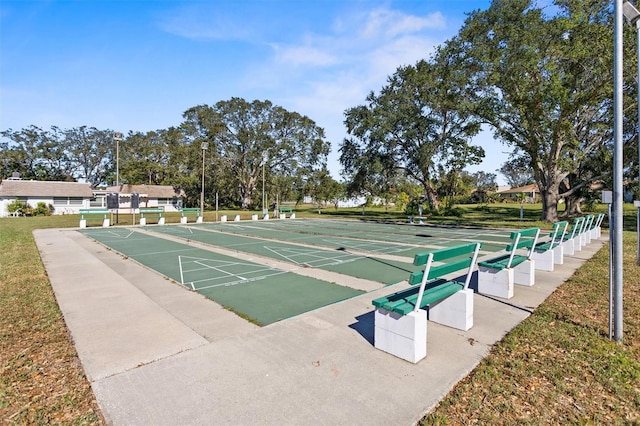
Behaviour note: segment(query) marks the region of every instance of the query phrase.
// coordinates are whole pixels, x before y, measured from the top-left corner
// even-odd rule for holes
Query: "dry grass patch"
[[[70,339],[31,233],[36,219],[23,220],[19,218],[9,222],[5,220],[0,228],[0,292],[0,365],[0,419],[6,424],[101,424],[103,419]]]
[[[532,315],[494,346],[489,356],[442,401],[420,424],[640,424],[640,269],[635,263],[636,233],[625,233],[624,262],[624,341],[621,345],[608,339],[608,246],[595,255],[566,283],[556,290]]]

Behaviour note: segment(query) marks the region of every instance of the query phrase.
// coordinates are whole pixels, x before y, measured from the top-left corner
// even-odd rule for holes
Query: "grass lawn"
[[[636,242],[635,208],[625,209],[624,257],[624,342],[620,344],[608,340],[608,251],[602,250],[581,268],[525,321],[494,346],[490,354],[468,377],[461,381],[439,405],[422,420],[420,424],[558,424],[562,423],[595,424],[638,424],[640,420],[640,267],[635,265]],[[0,418],[6,424],[104,424],[89,384],[84,375],[55,299],[32,235],[32,229],[58,227],[78,227],[78,215],[52,217],[0,218]],[[463,206],[463,217],[430,217],[427,223],[477,226],[510,227],[551,226],[539,221],[540,205],[526,205],[520,221],[520,206],[515,203],[484,206]],[[407,220],[406,215],[381,208],[367,208],[363,217],[361,208],[341,209],[325,208],[319,216],[315,207],[295,208],[297,217],[347,217],[371,220]],[[205,221],[213,221],[219,215],[239,212],[205,212]],[[120,215],[121,226],[132,222],[129,215]],[[179,222],[179,214],[167,215],[167,222]],[[252,212],[242,212],[243,219],[249,218]]]

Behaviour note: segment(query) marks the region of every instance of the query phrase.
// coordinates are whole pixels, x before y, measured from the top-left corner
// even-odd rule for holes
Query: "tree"
[[[344,194],[344,187],[332,177],[326,168],[317,172],[316,172],[310,176],[305,187],[307,196],[308,194],[318,206],[318,212],[320,215],[322,205],[330,202],[334,204],[337,209],[337,204]]]
[[[534,177],[529,167],[530,160],[529,160],[524,156],[519,156],[512,154],[509,161],[505,162],[498,171],[505,177],[508,185],[515,188],[527,185],[535,182]]]
[[[480,131],[479,121],[469,114],[464,94],[468,88],[460,70],[450,62],[448,56],[436,55],[435,59],[419,61],[415,66],[400,67],[378,94],[370,93],[366,99],[366,104],[351,108],[345,112],[347,131],[352,136],[342,141],[340,161],[346,174],[351,192],[376,182],[381,192],[389,192],[384,183],[400,175],[420,183],[431,207],[435,209],[439,207],[436,183],[439,166],[449,170],[462,170],[466,164],[478,164],[485,153],[481,148],[469,145],[469,139]]]
[[[111,171],[115,169],[115,153],[114,132],[110,131],[102,131],[92,127],[81,126],[81,127],[70,129],[64,131],[64,144],[68,151],[68,156],[74,175],[77,179],[81,179],[91,184],[94,188],[100,185],[108,184]]]
[[[15,167],[11,172],[15,171],[20,172],[23,178],[50,181],[56,180],[65,181],[70,181],[74,179],[73,172],[73,166],[69,160],[67,146],[60,129],[54,126],[48,131],[35,126],[30,127],[16,131],[9,129],[0,133],[4,137],[10,140],[6,144],[10,152],[3,154],[3,162],[6,166],[11,165]]]
[[[611,143],[612,139],[612,16],[610,3],[593,0],[556,0],[557,14],[548,18],[531,0],[494,0],[488,10],[472,12],[459,35],[448,44],[450,55],[457,58],[459,67],[469,72],[469,79],[475,86],[473,101],[475,112],[483,121],[491,125],[497,139],[523,152],[540,190],[543,204],[542,220],[557,221],[557,202],[599,177],[593,176],[562,193],[559,187],[572,172],[576,175],[586,158]]]
[[[324,130],[316,125],[310,118],[274,105],[268,101],[254,101],[250,103],[238,97],[230,100],[218,102],[214,107],[203,105],[192,108],[184,113],[185,121],[182,126],[192,143],[200,146],[200,142],[208,142],[212,160],[219,168],[232,177],[242,208],[249,208],[252,204],[252,198],[264,169],[269,175],[303,177],[325,167],[330,145],[325,139]]]

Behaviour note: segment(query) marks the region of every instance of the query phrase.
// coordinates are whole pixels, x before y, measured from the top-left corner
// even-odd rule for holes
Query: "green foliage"
[[[7,205],[7,211],[11,214],[21,214],[25,212],[28,208],[28,204],[17,199]]]
[[[469,144],[469,139],[479,132],[481,124],[469,113],[464,94],[468,84],[460,68],[450,63],[446,56],[438,55],[433,60],[421,60],[414,66],[400,67],[378,94],[372,92],[367,96],[366,104],[345,110],[347,131],[351,136],[343,141],[340,148],[340,161],[348,177],[348,181],[353,191],[366,189],[368,185],[377,188],[378,194],[387,191],[389,183],[401,176],[419,183],[431,206],[437,209],[438,203],[436,184],[438,166],[447,170],[461,170],[465,165],[479,163],[485,152],[480,148]]]

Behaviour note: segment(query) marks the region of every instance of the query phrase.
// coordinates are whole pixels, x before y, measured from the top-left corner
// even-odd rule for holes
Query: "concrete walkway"
[[[211,301],[164,278],[90,240],[74,230],[34,230],[36,241],[58,302],[86,373],[107,422],[116,425],[184,425],[188,424],[285,425],[317,424],[330,425],[412,425],[423,416],[485,357],[492,346],[523,319],[605,243],[604,239],[594,241],[574,256],[565,256],[565,264],[552,273],[536,271],[536,285],[531,287],[516,286],[515,297],[507,301],[475,294],[475,326],[466,333],[429,322],[428,357],[414,365],[373,348],[373,308],[370,301],[391,291],[386,287],[364,295],[261,328],[249,323]]]

